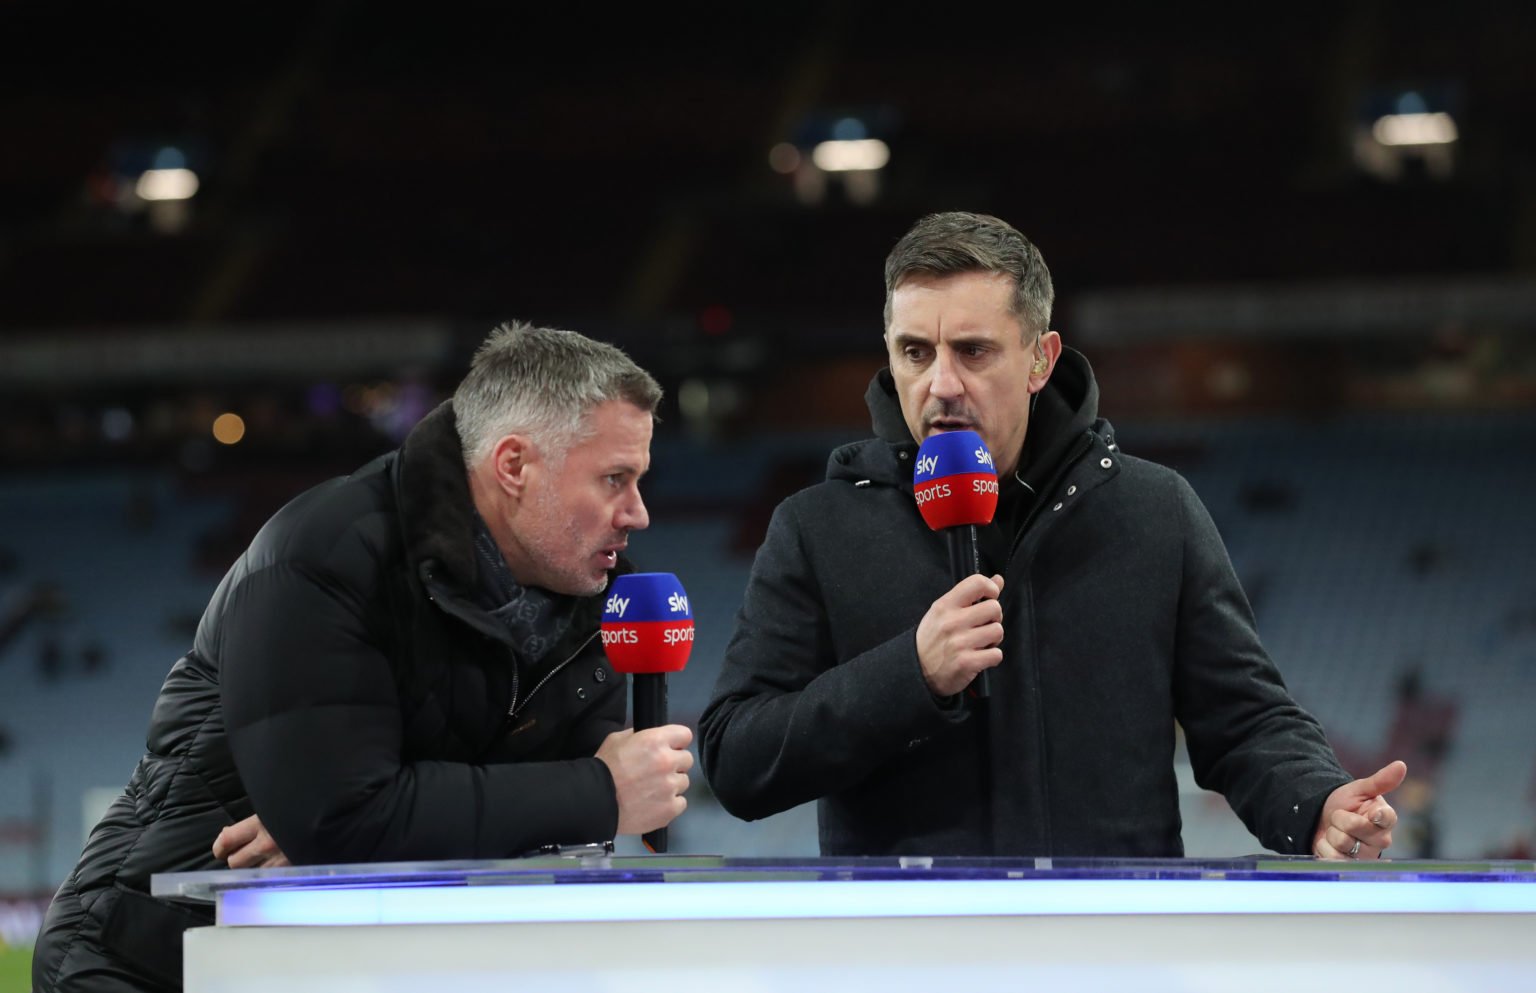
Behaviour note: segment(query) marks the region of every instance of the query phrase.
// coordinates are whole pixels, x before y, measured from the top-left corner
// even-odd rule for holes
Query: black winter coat
[[[914,445],[885,371],[867,394],[878,437],[834,451],[825,480],[779,505],[756,558],[733,638],[700,727],[703,771],[720,802],[736,816],[754,820],[817,799],[821,851],[828,855],[1181,856],[1183,851],[1174,764],[1176,722],[1183,727],[1197,782],[1222,793],[1262,844],[1282,853],[1306,853],[1326,794],[1348,780],[1317,723],[1292,700],[1257,637],[1253,617],[1213,522],[1189,485],[1173,471],[1119,452],[1108,424],[1097,417],[1097,389],[1085,358],[1068,349],[1054,372],[1025,449],[1039,498],[1007,535],[995,524],[983,538],[994,550],[990,569],[1004,574],[1004,661],[991,671],[991,699],[935,699],[921,676],[914,631],[932,602],[953,586],[944,539],[926,528],[912,497]]]
[[[192,650],[172,667],[154,708],[144,755],[125,790],[91,834],[83,855],[51,905],[33,955],[35,991],[178,990],[182,928],[212,922],[205,913],[148,897],[151,874],[222,868],[209,851],[221,827],[257,812],[285,854],[296,864],[511,857],[546,844],[613,838],[619,816],[611,775],[595,754],[605,736],[624,725],[626,680],[606,663],[597,634],[603,597],[584,598],[564,642],[538,668],[518,662],[508,630],[473,602],[478,566],[473,550],[474,513],[451,410],[446,404],[421,422],[398,451],[298,496],[269,521],[219,585],[201,621]]]

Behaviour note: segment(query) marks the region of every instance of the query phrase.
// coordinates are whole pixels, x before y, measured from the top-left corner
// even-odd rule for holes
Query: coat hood
[[[1065,348],[1034,408],[1018,470],[1030,481],[1050,475],[1068,455],[1086,430],[1108,435],[1111,429],[1098,415],[1098,387],[1087,358],[1074,349]],[[879,370],[870,383],[865,396],[875,437],[836,448],[829,458],[827,480],[863,481],[910,488],[912,483],[912,457],[918,448],[903,416],[889,368]]]

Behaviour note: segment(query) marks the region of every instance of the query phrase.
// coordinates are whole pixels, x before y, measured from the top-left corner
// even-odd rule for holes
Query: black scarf
[[[523,586],[517,582],[482,517],[475,512],[475,550],[482,567],[478,572],[479,583],[477,593],[477,601],[510,632],[520,660],[529,665],[535,665],[560,641],[572,622],[576,598],[549,592],[537,587]]]

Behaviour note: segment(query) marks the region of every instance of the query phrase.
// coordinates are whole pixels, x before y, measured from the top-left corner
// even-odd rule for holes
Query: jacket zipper
[[[572,654],[548,672],[530,691],[527,697],[522,702],[522,707],[526,705],[547,682],[577,657],[597,636],[599,632],[595,631],[578,646]],[[513,686],[513,700],[508,712],[508,719],[515,719],[521,708],[517,699],[517,686],[516,669],[514,665]]]
[[[428,600],[436,605],[441,610],[479,631],[504,642],[510,647],[510,642],[506,640],[504,632],[483,627],[473,616],[464,611],[452,597],[445,595],[432,576],[428,574],[422,580]],[[519,668],[514,654],[511,659],[511,680],[512,686],[511,699],[507,713],[507,720],[512,720],[545,683],[578,656],[600,632],[595,631],[579,645],[571,655],[550,671],[534,686],[525,700],[519,701]]]

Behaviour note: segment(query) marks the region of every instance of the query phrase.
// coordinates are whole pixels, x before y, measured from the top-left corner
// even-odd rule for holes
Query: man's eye
[[[922,361],[926,354],[926,350],[916,346],[909,346],[904,349],[904,355],[908,361],[917,362]]]

